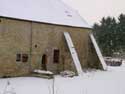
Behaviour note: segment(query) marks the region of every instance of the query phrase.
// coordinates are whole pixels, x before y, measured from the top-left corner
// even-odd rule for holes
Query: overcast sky
[[[98,21],[102,19],[101,18],[105,16],[105,17],[110,16],[118,17],[119,14],[124,13],[125,15],[125,0],[62,0],[73,8],[79,11],[79,12],[87,22],[91,25],[95,22],[100,22]]]

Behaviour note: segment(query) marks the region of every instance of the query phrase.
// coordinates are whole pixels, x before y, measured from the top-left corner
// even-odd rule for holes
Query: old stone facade
[[[55,73],[59,73],[60,71],[67,70],[74,70],[75,72],[75,68],[72,60],[71,55],[64,37],[63,32],[69,32],[70,34],[78,54],[81,63],[83,68],[88,68],[88,66],[90,66],[94,67],[94,65],[99,66],[99,63],[98,58],[92,46],[89,38],[89,34],[91,31],[90,29],[77,27],[64,26],[58,25],[41,23],[29,21],[20,20],[1,17],[0,18],[0,76],[17,76],[29,74],[30,70],[39,69],[51,71]]]

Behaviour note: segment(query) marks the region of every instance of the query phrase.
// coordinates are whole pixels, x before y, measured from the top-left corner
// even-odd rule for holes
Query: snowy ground
[[[124,64],[120,67],[108,67],[108,71],[94,71],[85,73],[83,76],[79,77],[68,78],[64,78],[59,76],[55,76],[55,78],[54,83],[55,81],[54,88],[54,94],[125,94],[125,64]],[[0,79],[0,94],[53,94],[53,82],[52,78],[51,80],[41,78],[29,77],[21,77],[19,78],[14,78],[4,79]]]

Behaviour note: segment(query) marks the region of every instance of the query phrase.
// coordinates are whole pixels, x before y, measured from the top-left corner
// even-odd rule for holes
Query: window
[[[21,54],[17,54],[16,57],[16,61],[19,62],[21,61]]]
[[[28,60],[28,54],[17,54],[16,57],[16,61],[19,62],[27,62]]]
[[[55,63],[59,63],[59,50],[57,49],[54,50],[53,62]]]
[[[28,55],[26,54],[22,54],[22,62],[27,62],[28,60]]]

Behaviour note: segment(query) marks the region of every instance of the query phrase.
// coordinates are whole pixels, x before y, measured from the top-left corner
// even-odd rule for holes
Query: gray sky
[[[105,16],[105,17],[110,16],[118,17],[119,14],[124,13],[125,15],[125,0],[62,0],[73,8],[79,11],[80,15],[83,16],[84,19],[91,25],[95,22],[100,22],[98,21],[102,19],[101,18]]]

